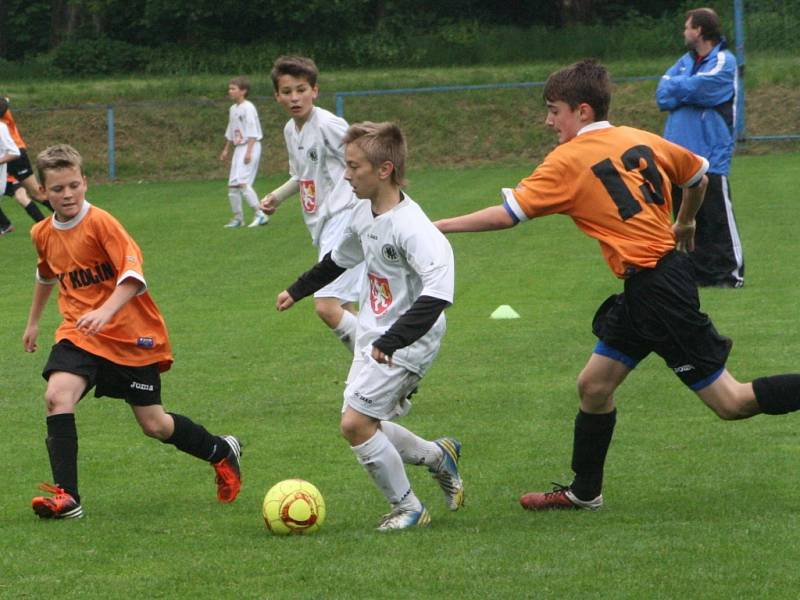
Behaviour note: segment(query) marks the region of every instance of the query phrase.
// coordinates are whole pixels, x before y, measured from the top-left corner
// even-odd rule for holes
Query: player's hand
[[[76,329],[88,336],[92,336],[100,332],[105,325],[110,321],[113,316],[111,311],[105,310],[101,307],[85,314],[78,319],[76,323]]]
[[[696,222],[693,220],[689,223],[683,223],[676,221],[673,225],[673,231],[676,241],[676,247],[679,252],[687,253],[693,251],[695,247],[694,237],[695,237]]]
[[[294,300],[288,292],[285,290],[278,294],[276,301],[276,309],[279,311],[283,311],[287,310],[293,306],[295,302]]]
[[[219,158],[219,160],[223,162],[227,160],[228,155],[228,151],[227,150],[223,150],[220,155]]]
[[[260,207],[263,212],[268,215],[272,215],[276,212],[278,205],[278,200],[274,193],[267,194],[261,201]]]
[[[373,345],[371,354],[373,359],[377,362],[382,364],[386,364],[391,367],[393,366],[392,356],[384,353]]]
[[[244,160],[244,164],[248,164],[251,162],[252,158],[251,154],[249,152],[245,154]]]
[[[25,352],[34,353],[38,348],[37,342],[38,334],[38,325],[32,325],[27,327],[23,335],[23,345]]]

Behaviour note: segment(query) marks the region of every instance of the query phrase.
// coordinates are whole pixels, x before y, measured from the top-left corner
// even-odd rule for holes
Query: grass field
[[[495,234],[451,236],[457,263],[457,291],[443,348],[404,424],[424,436],[456,435],[464,444],[462,466],[468,505],[458,513],[447,512],[437,487],[424,470],[411,468],[412,484],[433,513],[431,529],[382,536],[372,530],[385,504],[337,432],[342,385],[350,359],[315,316],[308,300],[283,315],[274,312],[274,296],[315,260],[297,207],[285,205],[267,228],[229,231],[220,226],[229,218],[223,181],[100,185],[90,188],[90,200],[115,214],[142,245],[149,286],[169,325],[176,363],[164,377],[164,406],[203,422],[212,432],[237,434],[245,441],[243,492],[232,506],[215,502],[212,468],[141,435],[123,401],[87,397],[79,407],[80,472],[85,518],[74,522],[41,522],[29,510],[36,483],[49,479],[40,372],[58,316],[53,298],[43,321],[39,353],[24,354],[20,343],[30,300],[36,256],[24,231],[31,221],[6,199],[3,204],[19,231],[0,240],[3,260],[0,343],[2,355],[0,442],[5,486],[0,501],[0,598],[487,598],[666,599],[795,598],[800,587],[797,471],[800,458],[797,417],[759,417],[740,423],[719,422],[654,356],[643,363],[618,392],[619,420],[606,471],[606,505],[600,513],[524,513],[517,504],[519,493],[569,480],[572,424],[577,404],[574,379],[594,344],[589,325],[595,306],[620,287],[602,261],[595,242],[582,236],[568,219],[554,217]],[[720,330],[736,341],[728,366],[740,379],[797,369],[800,328],[797,317],[800,243],[797,233],[797,155],[737,157],[731,179],[747,264],[745,289],[702,291],[703,304]],[[495,203],[500,187],[515,184],[529,168],[482,167],[469,170],[412,171],[410,192],[433,219]],[[261,523],[260,504],[266,490],[277,481],[294,475],[313,481],[326,497],[329,518],[315,537],[272,538]],[[491,321],[488,316],[499,304],[510,304],[522,315],[519,321]],[[256,184],[263,193],[278,179]]]

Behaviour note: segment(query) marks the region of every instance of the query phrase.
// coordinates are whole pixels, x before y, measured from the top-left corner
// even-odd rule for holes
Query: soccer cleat
[[[248,226],[248,228],[253,228],[268,224],[269,218],[267,215],[260,211],[258,211],[255,216],[252,222]]]
[[[0,228],[0,236],[9,234],[15,231],[15,226],[12,224],[10,224],[6,227]]]
[[[223,226],[226,228],[238,228],[243,226],[244,225],[243,220],[238,218],[234,217],[228,223]]]
[[[577,498],[572,492],[569,486],[553,483],[554,487],[552,492],[531,492],[524,495],[520,498],[520,503],[525,510],[538,511],[554,509],[569,509],[598,510],[603,504],[602,494],[593,499],[588,501]]]
[[[219,501],[223,503],[229,503],[234,501],[238,495],[241,488],[240,458],[242,454],[242,445],[236,437],[228,435],[221,438],[227,442],[230,447],[228,456],[213,464],[214,469],[216,473],[217,495]]]
[[[53,495],[52,497],[37,496],[32,499],[32,509],[40,518],[47,519],[59,519],[80,518],[84,515],[81,505],[77,502],[73,496],[68,493],[62,488],[56,485],[41,483],[38,488]]]
[[[399,530],[414,527],[426,527],[430,525],[430,516],[423,504],[420,511],[411,511],[400,508],[396,508],[390,513],[383,516],[377,527],[377,531],[384,531]]]
[[[459,473],[458,466],[461,450],[461,443],[454,438],[439,438],[433,442],[442,449],[443,456],[438,469],[429,468],[433,478],[437,481],[445,496],[446,502],[450,510],[455,511],[464,505],[465,496],[463,482]]]

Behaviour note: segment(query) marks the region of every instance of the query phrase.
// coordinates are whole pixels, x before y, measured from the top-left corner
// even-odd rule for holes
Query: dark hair
[[[361,148],[370,163],[376,167],[388,161],[392,163],[393,169],[391,176],[392,183],[399,186],[406,185],[405,176],[405,163],[407,152],[406,141],[401,129],[396,124],[389,122],[376,123],[367,121],[350,125],[344,137],[344,143],[349,144],[354,144]]]
[[[243,76],[238,76],[233,78],[229,81],[229,85],[233,85],[237,87],[245,92],[245,97],[247,97],[249,93],[251,85],[249,79]]]
[[[709,8],[700,8],[687,11],[686,17],[691,20],[691,24],[693,28],[700,28],[703,39],[714,43],[718,43],[722,36],[721,23],[719,17],[713,9]]]
[[[595,120],[599,121],[607,119],[611,96],[611,86],[607,69],[595,59],[585,59],[553,73],[549,76],[544,87],[543,96],[545,100],[551,102],[562,101],[567,103],[573,111],[582,103],[590,105],[594,111]]]
[[[319,73],[317,66],[312,59],[300,56],[287,56],[280,56],[274,63],[271,73],[271,77],[275,91],[278,92],[278,81],[281,76],[288,75],[298,78],[306,79],[312,87],[316,86]]]
[[[9,107],[9,101],[7,97],[0,95],[0,117],[4,116],[7,111]]]

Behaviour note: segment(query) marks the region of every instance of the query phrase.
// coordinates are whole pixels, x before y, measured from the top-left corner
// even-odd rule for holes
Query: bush
[[[142,71],[150,61],[152,51],[124,42],[104,38],[71,40],[64,42],[55,49],[52,56],[52,63],[63,75],[100,75],[130,73]]]

